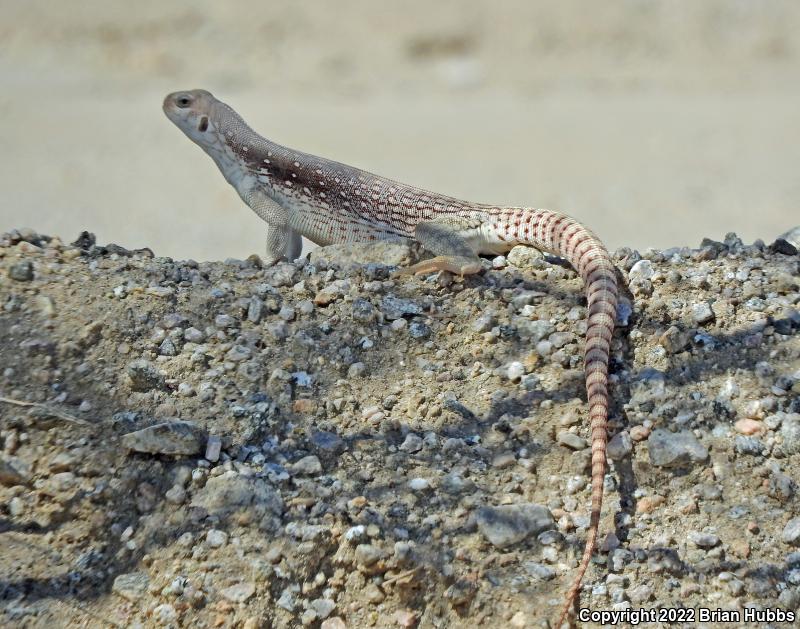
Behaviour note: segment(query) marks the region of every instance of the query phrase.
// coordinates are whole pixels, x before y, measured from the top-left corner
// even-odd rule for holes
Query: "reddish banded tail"
[[[592,489],[590,522],[583,554],[576,577],[568,593],[556,627],[560,627],[566,618],[578,592],[596,545],[603,497],[603,486],[606,467],[607,422],[609,405],[608,386],[608,364],[617,306],[617,291],[616,272],[607,250],[595,235],[572,218],[562,214],[546,210],[527,210],[520,216],[500,216],[496,228],[501,233],[505,232],[510,238],[566,258],[578,272],[584,281],[587,299],[588,321],[585,345],[585,376],[591,431],[591,485]]]

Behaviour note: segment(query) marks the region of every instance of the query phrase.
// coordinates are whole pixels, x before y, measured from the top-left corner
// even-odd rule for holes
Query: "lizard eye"
[[[187,95],[182,95],[177,98],[176,101],[177,106],[181,108],[185,108],[189,106],[191,101],[190,97]]]

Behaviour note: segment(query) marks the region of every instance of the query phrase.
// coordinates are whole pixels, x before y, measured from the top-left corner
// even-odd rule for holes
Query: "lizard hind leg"
[[[467,240],[466,233],[477,227],[476,223],[470,219],[459,217],[447,217],[419,223],[415,229],[415,239],[428,251],[437,255],[434,258],[422,261],[404,269],[397,271],[394,275],[419,274],[446,271],[462,276],[480,272],[482,268],[480,259]]]

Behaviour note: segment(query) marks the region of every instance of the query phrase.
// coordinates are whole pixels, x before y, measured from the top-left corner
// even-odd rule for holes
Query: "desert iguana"
[[[608,396],[608,359],[617,306],[616,273],[608,252],[594,234],[569,216],[542,209],[500,207],[462,201],[393,181],[343,164],[278,145],[255,133],[232,108],[202,89],[171,93],[162,104],[167,117],[213,158],[227,181],[233,186],[247,205],[267,223],[267,264],[286,258],[293,260],[301,254],[301,235],[319,245],[387,239],[412,238],[437,257],[417,263],[402,272],[425,273],[444,270],[461,275],[478,273],[482,269],[479,254],[502,254],[520,243],[566,258],[581,276],[585,284],[588,304],[588,321],[585,350],[585,377],[591,426],[591,514],[588,535],[578,573],[566,599],[558,625],[562,625],[576,596],[596,544],[601,510],[606,459]]]

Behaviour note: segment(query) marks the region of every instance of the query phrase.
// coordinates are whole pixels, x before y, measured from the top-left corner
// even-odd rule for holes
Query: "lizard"
[[[257,134],[235,110],[203,89],[170,93],[162,103],[166,116],[209,155],[246,204],[267,223],[266,265],[300,257],[303,236],[318,245],[381,240],[413,239],[435,256],[398,271],[413,274],[447,271],[462,276],[481,272],[480,255],[499,255],[522,243],[566,259],[584,280],[588,315],[584,355],[584,367],[591,433],[591,514],[584,550],[576,576],[566,596],[557,626],[561,626],[569,615],[596,546],[603,498],[609,402],[608,385],[608,363],[617,307],[616,269],[606,248],[598,238],[578,221],[559,212],[542,209],[496,206],[459,200],[388,179],[344,164],[282,146]]]

